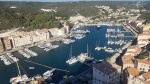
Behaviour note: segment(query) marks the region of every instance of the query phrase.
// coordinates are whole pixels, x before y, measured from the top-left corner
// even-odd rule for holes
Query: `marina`
[[[68,39],[75,40],[75,42],[73,42],[67,45],[62,42],[63,43],[57,43],[56,45],[60,45],[55,49],[47,51],[43,49],[48,48],[49,48],[55,45],[54,44],[46,44],[40,45],[37,47],[33,47],[25,50],[20,50],[17,52],[13,52],[12,54],[19,59],[20,59],[19,63],[22,65],[29,75],[29,76],[33,76],[37,74],[41,74],[41,75],[46,71],[53,68],[59,68],[55,70],[57,71],[56,72],[53,77],[51,81],[52,82],[56,83],[62,79],[64,75],[76,75],[84,71],[89,69],[89,66],[88,66],[83,63],[77,61],[77,62],[72,65],[65,64],[68,59],[68,55],[69,57],[70,50],[73,52],[73,56],[77,56],[81,54],[83,52],[88,52],[87,49],[87,43],[89,48],[91,58],[92,58],[91,60],[95,59],[99,60],[102,59],[106,59],[107,57],[111,57],[116,52],[112,52],[110,53],[105,51],[115,50],[115,49],[118,50],[124,46],[124,44],[120,45],[109,45],[107,44],[108,38],[104,37],[107,32],[107,30],[108,26],[99,26],[102,28],[98,29],[97,26],[88,26],[86,27],[82,27],[81,30],[82,28],[85,32],[86,29],[90,31],[90,33],[89,34],[85,34],[84,33],[85,37],[79,40],[73,37],[74,38],[66,38]],[[12,68],[11,72],[9,71],[11,74],[5,73],[7,74],[0,73],[3,77],[0,81],[4,80],[5,81],[1,83],[7,84],[10,78],[14,76],[17,76],[18,72],[17,71],[16,64],[11,64],[13,65],[7,66],[3,65],[3,63],[0,63],[1,66],[5,69],[7,68],[6,72],[9,72],[7,71],[10,67]],[[95,45],[96,41],[100,41],[101,42],[97,45],[101,48],[99,51],[95,51],[96,46]],[[134,38],[128,37],[124,38],[124,41],[128,41],[127,42],[133,39]],[[124,36],[130,36],[133,35],[129,32],[124,32]],[[39,55],[35,57],[32,55],[36,55],[35,53],[33,54],[34,51],[35,52]],[[120,26],[120,30],[124,30],[123,27]],[[31,66],[32,66],[31,68],[35,67],[37,68],[31,69],[28,68]],[[73,45],[72,51],[70,48],[71,45]],[[116,39],[112,39],[113,42]],[[28,60],[24,59],[27,58],[28,58]],[[33,69],[34,71],[34,72],[32,71]],[[42,67],[37,67],[40,66]],[[32,50],[33,52],[31,52]],[[52,67],[49,67],[50,66]]]

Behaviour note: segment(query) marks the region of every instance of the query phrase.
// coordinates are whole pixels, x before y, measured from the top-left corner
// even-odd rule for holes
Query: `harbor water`
[[[56,82],[55,83],[61,80],[65,75],[69,76],[70,75],[74,75],[74,76],[88,69],[89,67],[79,62],[75,63],[76,64],[70,65],[66,64],[66,60],[68,59],[70,51],[71,46],[72,44],[72,54],[73,56],[77,56],[82,52],[86,52],[87,48],[87,43],[89,47],[89,51],[91,55],[91,56],[98,60],[103,59],[107,59],[105,58],[110,57],[115,53],[110,53],[103,51],[105,50],[95,51],[95,48],[97,44],[101,46],[101,47],[106,46],[108,46],[114,49],[116,48],[120,48],[124,45],[121,46],[117,45],[109,45],[107,44],[108,38],[105,37],[106,32],[106,28],[107,30],[108,26],[102,26],[99,28],[98,28],[95,26],[89,26],[87,27],[83,27],[82,29],[88,28],[86,29],[90,30],[90,33],[85,35],[87,36],[86,37],[82,39],[78,40],[75,40],[75,42],[70,44],[58,43],[60,46],[57,48],[53,50],[51,50],[47,52],[42,49],[35,47],[29,48],[33,51],[39,54],[38,55],[38,56],[27,59],[28,60],[42,64],[52,67],[62,69],[67,70],[70,72],[66,72],[57,70],[54,74],[54,76],[52,82]],[[44,67],[34,64],[24,61],[27,58],[24,58],[21,54],[17,52],[13,52],[12,54],[16,57],[20,59],[19,62],[19,63],[23,68],[20,68],[22,74],[26,72],[29,77],[35,76],[33,75],[39,74],[41,75],[48,70],[50,69],[45,67]],[[14,77],[18,75],[17,65],[15,63],[8,66],[4,65],[3,61],[0,61],[0,84],[10,84],[9,81],[11,77]],[[124,40],[128,41],[134,38],[130,37],[125,37]],[[124,33],[126,36],[130,36],[132,35],[128,32],[124,32]],[[120,26],[117,26],[113,28],[119,28],[122,30],[124,29]],[[29,67],[35,67],[35,69],[29,69]],[[26,70],[24,72],[22,69]],[[112,40],[116,40],[114,39],[112,38]]]

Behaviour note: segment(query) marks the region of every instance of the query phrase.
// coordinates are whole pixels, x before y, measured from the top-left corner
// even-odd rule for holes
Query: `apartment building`
[[[122,67],[115,64],[108,62],[102,62],[104,63],[99,63],[94,65],[93,68],[93,84],[107,84],[111,83],[115,84],[119,84],[120,80],[121,68]]]

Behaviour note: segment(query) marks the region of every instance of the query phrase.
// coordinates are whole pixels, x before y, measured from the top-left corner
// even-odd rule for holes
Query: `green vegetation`
[[[141,14],[140,18],[147,20],[146,21],[146,23],[150,23],[150,13],[146,12],[141,12]]]
[[[20,27],[24,27],[24,30],[31,30],[39,28],[47,28],[58,27],[59,25],[60,20],[66,20],[71,16],[77,15],[78,13],[86,17],[89,17],[98,16],[94,18],[104,17],[108,15],[107,13],[106,13],[101,16],[99,14],[99,9],[94,6],[98,5],[102,5],[109,6],[113,9],[116,10],[116,8],[124,7],[127,8],[136,8],[135,4],[135,2],[109,2],[105,1],[101,2],[96,1],[90,2],[59,2],[55,3],[49,2],[2,2],[1,0],[0,5],[0,30],[10,29],[13,28]],[[54,9],[58,12],[43,13],[45,12],[38,11],[42,8],[49,9]],[[55,19],[55,15],[56,16],[64,17],[61,19]],[[12,6],[18,7],[15,9],[10,9],[11,5]]]
[[[144,52],[146,53],[143,53],[137,56],[139,57],[136,58],[140,59],[144,59],[148,57],[149,56],[149,52]]]

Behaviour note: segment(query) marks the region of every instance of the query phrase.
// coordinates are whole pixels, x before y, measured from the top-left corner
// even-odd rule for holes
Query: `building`
[[[150,34],[148,33],[142,33],[138,35],[138,39],[137,40],[149,39],[150,38]]]
[[[127,83],[125,84],[150,84],[150,72],[145,72],[143,73],[138,70],[139,69],[133,68],[127,68],[125,71],[125,75],[124,73],[125,77],[125,80],[123,81]]]
[[[134,59],[133,61],[134,57],[129,55],[125,55],[123,56],[122,57],[122,67],[123,71],[125,68],[129,68],[130,67],[134,68],[134,61],[133,63]]]
[[[138,43],[136,44],[143,44],[145,46],[150,43],[149,40],[150,39],[141,39],[143,40],[138,40]]]
[[[9,50],[13,48],[11,38],[9,37],[4,37],[3,36],[2,41],[4,48],[5,52],[7,50]]]
[[[38,38],[36,42],[41,42],[39,41],[43,42],[46,41],[50,39],[49,31],[46,29],[42,29],[40,30],[41,29],[35,31],[35,32],[37,35],[39,39]],[[34,38],[34,37],[33,36],[33,38]]]
[[[4,52],[4,50],[1,38],[0,39],[0,53],[3,52]]]
[[[142,25],[142,30],[143,32],[149,30],[150,30],[150,24],[146,24],[148,25]]]
[[[121,66],[119,66],[115,64],[107,62],[102,62],[104,63],[99,63],[94,65],[93,68],[93,84],[110,84],[108,83],[119,84],[120,82],[120,76],[121,70]]]
[[[125,55],[136,56],[141,52],[141,48],[138,46],[129,46],[127,49],[126,53],[125,54]]]
[[[50,29],[49,30],[49,31],[53,37],[59,36],[58,35],[58,30],[60,29],[56,28],[52,28]]]
[[[137,83],[136,80],[137,80],[136,77],[139,76],[140,72],[138,69],[134,68],[128,68],[124,70],[124,80],[125,84],[139,84],[141,82]]]
[[[150,61],[146,59],[136,59],[135,62],[135,66],[138,70],[146,72],[150,72]]]
[[[12,37],[12,43],[14,47],[14,48],[18,48],[22,46],[28,45],[32,43],[31,39],[32,35],[31,37],[28,33],[24,33],[24,34],[16,36],[12,36],[11,39]]]

